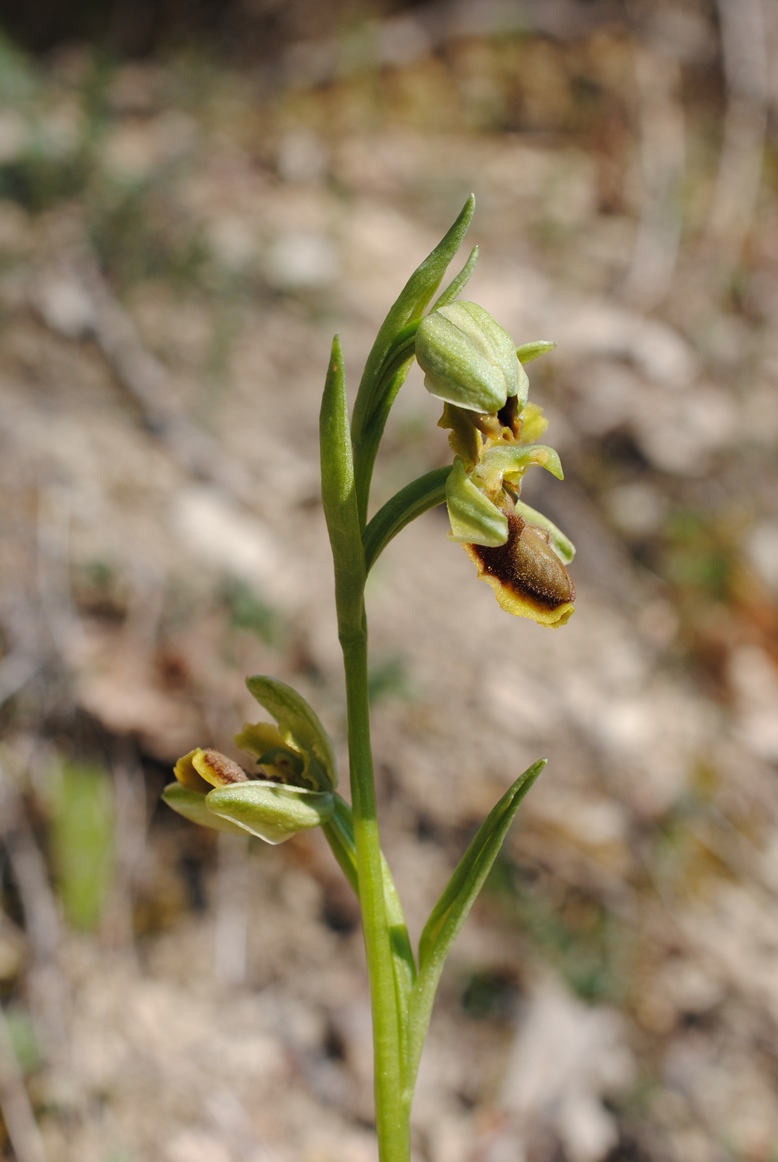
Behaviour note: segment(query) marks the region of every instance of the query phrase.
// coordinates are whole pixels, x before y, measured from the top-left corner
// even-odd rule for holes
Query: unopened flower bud
[[[508,398],[519,392],[521,370],[513,341],[504,329],[480,306],[472,302],[456,301],[433,312],[420,322],[416,336],[416,358],[425,375],[425,386],[430,393],[441,400],[475,412],[494,414],[504,406]]]

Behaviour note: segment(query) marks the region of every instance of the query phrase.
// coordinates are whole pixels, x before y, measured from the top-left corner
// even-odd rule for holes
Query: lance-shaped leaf
[[[304,757],[306,764],[302,778],[318,791],[332,791],[337,784],[337,768],[331,740],[314,711],[303,697],[295,689],[280,681],[263,675],[255,675],[246,679],[246,685],[250,693],[275,719],[278,724],[278,731],[284,741]]]
[[[362,612],[362,598],[365,574],[361,536],[362,526],[357,499],[342,351],[338,336],[333,341],[331,356],[321,405],[319,423],[322,500],[333,557],[337,605],[341,632],[348,628],[343,623],[345,619],[360,620]]]
[[[461,928],[494,863],[520,803],[548,761],[542,758],[525,771],[512,785],[488,815],[475,834],[432,912],[422,933],[419,946],[418,976],[411,998],[409,1045],[410,1085],[415,1076],[428,1026],[435,994],[445,960]]]

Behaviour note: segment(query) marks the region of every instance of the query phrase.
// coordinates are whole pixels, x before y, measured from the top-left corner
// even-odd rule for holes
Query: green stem
[[[393,961],[390,928],[387,913],[376,807],[369,719],[367,672],[367,634],[363,624],[362,630],[341,637],[345,669],[348,715],[349,755],[353,820],[359,890],[371,1000],[374,1046],[376,1124],[380,1162],[410,1162],[410,1104],[404,1092],[404,1041]]]

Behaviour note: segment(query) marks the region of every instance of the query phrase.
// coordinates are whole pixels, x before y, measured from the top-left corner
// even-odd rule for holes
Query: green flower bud
[[[505,330],[480,306],[471,302],[456,301],[434,311],[420,322],[416,335],[416,358],[425,375],[425,386],[430,393],[441,400],[478,413],[495,414],[504,406],[508,398],[517,395],[521,386],[522,404],[526,399],[526,378],[517,358],[515,345]]]

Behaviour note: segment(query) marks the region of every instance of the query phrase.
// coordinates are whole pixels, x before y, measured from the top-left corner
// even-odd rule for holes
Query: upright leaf
[[[413,354],[412,340],[413,329],[405,330],[413,321],[418,321],[439,285],[468,228],[474,212],[475,200],[471,194],[453,225],[441,241],[413,273],[385,318],[368,357],[356,399],[351,430],[355,453],[355,468],[360,516],[364,523],[373,464],[389,410],[404,379]],[[456,294],[472,268],[472,256],[456,289]],[[401,362],[398,369],[398,350]]]
[[[548,761],[542,758],[525,771],[500,799],[475,834],[432,912],[422,933],[419,946],[418,976],[411,999],[409,1043],[410,1070],[407,1083],[412,1086],[418,1066],[438,983],[446,957],[491,869],[520,803]]]
[[[335,335],[321,404],[319,427],[322,501],[333,555],[338,612],[342,622],[344,617],[360,620],[362,613],[362,600],[365,573],[360,521],[355,488],[354,469],[342,350],[339,337]],[[342,624],[338,627],[343,631],[346,627]]]

